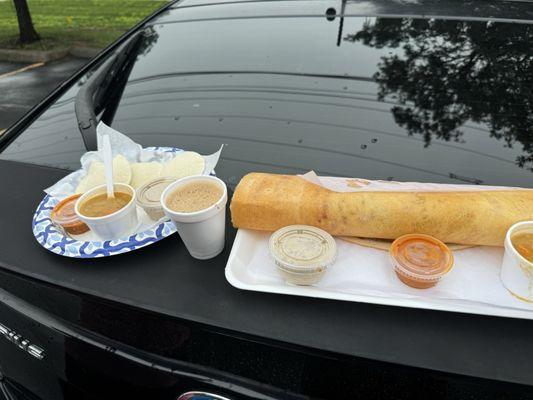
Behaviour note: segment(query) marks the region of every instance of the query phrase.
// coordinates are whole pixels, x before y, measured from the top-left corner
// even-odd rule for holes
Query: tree
[[[35,29],[32,20],[28,5],[26,0],[14,0],[14,3],[16,11],[19,27],[19,35],[21,44],[28,44],[39,40],[40,38]]]
[[[374,78],[379,86],[378,98],[382,100],[396,96],[398,100],[392,111],[396,123],[406,129],[410,135],[422,135],[428,147],[432,138],[460,141],[463,134],[461,127],[469,120],[488,126],[490,136],[503,141],[509,147],[521,143],[523,153],[515,160],[519,166],[533,171],[533,25],[507,23],[454,21],[418,19],[394,19],[378,18],[368,23],[359,31],[344,38],[349,42],[359,42],[375,48],[396,48],[402,51],[382,57]]]

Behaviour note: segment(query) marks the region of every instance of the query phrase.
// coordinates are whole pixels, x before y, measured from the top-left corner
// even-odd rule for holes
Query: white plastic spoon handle
[[[103,156],[104,162],[105,174],[107,193],[108,198],[114,198],[113,176],[113,172],[112,153],[110,139],[106,133],[103,137]]]

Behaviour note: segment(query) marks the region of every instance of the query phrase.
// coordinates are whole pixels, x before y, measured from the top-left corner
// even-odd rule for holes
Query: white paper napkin
[[[107,134],[110,138],[113,156],[120,154],[124,156],[129,162],[164,162],[173,158],[175,154],[159,150],[147,149],[143,149],[141,145],[136,143],[125,135],[108,126],[101,121],[97,127],[97,143],[98,151],[93,151],[85,153],[80,159],[81,167],[82,168],[68,175],[44,191],[48,194],[59,199],[67,197],[73,194],[81,178],[85,176],[92,161],[102,161],[101,153],[102,147],[102,135]],[[221,145],[218,151],[209,155],[203,155],[205,163],[204,175],[210,175],[214,170],[220,157],[224,145]]]

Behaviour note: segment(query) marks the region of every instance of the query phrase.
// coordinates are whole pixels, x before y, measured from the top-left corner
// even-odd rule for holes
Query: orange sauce
[[[87,232],[90,228],[78,218],[75,212],[75,205],[81,194],[77,194],[64,199],[55,206],[51,213],[51,220],[62,227],[67,233],[78,235]]]
[[[453,254],[446,245],[437,239],[428,235],[416,234],[408,234],[396,239],[393,243],[390,250],[391,257],[394,262],[395,271],[398,277],[402,282],[411,287],[420,289],[429,288],[435,286],[443,275],[445,275],[453,267]]]

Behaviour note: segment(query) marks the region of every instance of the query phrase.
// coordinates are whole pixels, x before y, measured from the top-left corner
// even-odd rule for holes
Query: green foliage
[[[146,16],[163,5],[167,1],[139,0],[28,0],[30,10],[35,28],[44,40],[25,47],[35,49],[45,49],[63,47],[67,47],[73,44],[78,44],[90,47],[104,47]],[[0,2],[0,47],[20,48],[17,43],[18,27],[14,6],[12,0]]]

